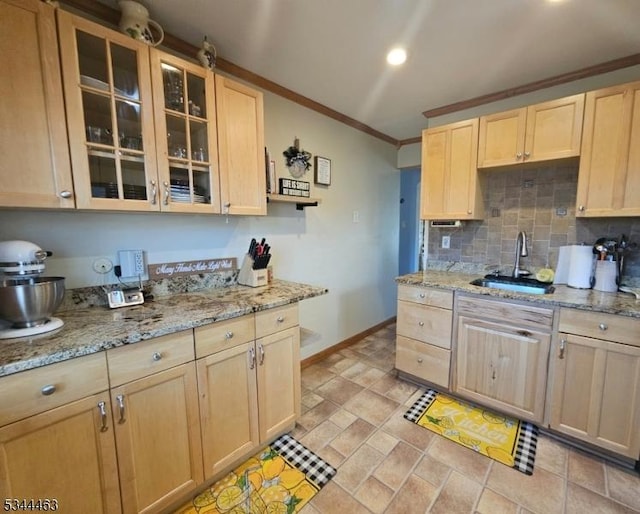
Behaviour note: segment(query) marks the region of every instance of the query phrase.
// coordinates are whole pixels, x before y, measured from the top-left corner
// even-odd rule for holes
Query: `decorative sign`
[[[331,184],[331,160],[320,156],[315,156],[315,172],[314,179],[316,184],[327,185],[327,186]]]
[[[150,278],[161,278],[172,277],[178,275],[208,273],[232,270],[237,269],[237,258],[233,257],[231,258],[213,259],[167,263],[149,264],[148,266]]]
[[[279,178],[279,194],[289,196],[306,197],[310,197],[310,182],[289,179],[283,178]]]

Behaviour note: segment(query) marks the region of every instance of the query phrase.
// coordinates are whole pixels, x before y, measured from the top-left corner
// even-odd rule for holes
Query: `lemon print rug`
[[[241,514],[291,514],[300,511],[309,501],[336,473],[335,469],[288,434],[284,434],[268,447],[245,462],[197,496],[188,504],[177,510],[175,514],[214,514],[218,513]]]
[[[538,433],[538,428],[533,424],[498,414],[466,402],[451,397],[430,389],[423,394],[405,414],[405,418],[446,438],[529,475],[533,473]]]

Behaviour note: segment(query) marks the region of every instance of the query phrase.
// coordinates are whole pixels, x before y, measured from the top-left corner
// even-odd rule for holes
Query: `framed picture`
[[[315,156],[314,176],[314,180],[316,184],[327,185],[331,185],[331,160],[320,156]]]

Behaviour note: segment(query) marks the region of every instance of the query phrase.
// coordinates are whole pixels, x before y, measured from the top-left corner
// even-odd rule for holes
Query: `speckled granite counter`
[[[401,276],[396,278],[397,283],[446,289],[506,299],[523,300],[535,303],[608,313],[640,318],[640,303],[633,295],[621,293],[607,293],[589,289],[577,289],[562,285],[557,285],[553,293],[544,295],[520,293],[471,285],[471,281],[485,275],[450,271],[427,270],[427,271]]]
[[[106,307],[90,307],[56,312],[55,316],[64,321],[64,326],[59,330],[35,337],[0,341],[0,376],[6,375],[96,352],[251,313],[288,304],[328,293],[326,288],[279,280],[275,280],[271,285],[257,288],[236,285],[208,290],[159,297],[142,305],[112,310]]]

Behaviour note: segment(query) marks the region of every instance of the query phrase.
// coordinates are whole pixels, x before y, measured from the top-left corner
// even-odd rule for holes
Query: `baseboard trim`
[[[396,316],[388,319],[344,340],[309,357],[301,361],[301,368],[303,369],[310,366],[343,349],[353,345],[366,337],[387,326],[395,322],[396,320]]]

